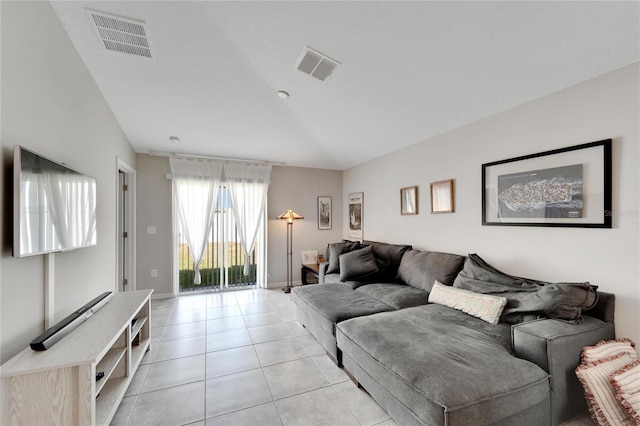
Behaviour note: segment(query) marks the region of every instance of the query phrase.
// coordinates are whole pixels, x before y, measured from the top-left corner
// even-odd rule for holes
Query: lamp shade
[[[304,217],[298,214],[292,210],[287,210],[277,217],[277,219],[281,219],[286,220],[290,223],[294,220],[300,219],[304,219]]]

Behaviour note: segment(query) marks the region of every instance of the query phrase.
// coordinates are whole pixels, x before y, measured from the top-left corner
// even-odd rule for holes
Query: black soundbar
[[[30,346],[33,350],[38,351],[47,350],[89,318],[107,303],[111,298],[113,292],[106,292],[93,299],[82,307],[71,314],[48,329],[31,342]]]

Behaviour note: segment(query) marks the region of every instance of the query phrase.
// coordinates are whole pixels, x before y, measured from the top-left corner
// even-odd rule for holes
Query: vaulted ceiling
[[[285,162],[290,165],[342,170],[465,125],[640,60],[640,10],[638,2],[578,2],[336,1],[139,1],[53,1],[53,7],[136,152],[158,151]],[[106,50],[91,23],[87,8],[143,22],[150,40],[152,57],[147,58]],[[297,70],[297,64],[306,45],[342,63],[323,82]],[[290,93],[288,100],[277,96],[278,89]],[[181,141],[175,144],[168,137],[177,136]]]

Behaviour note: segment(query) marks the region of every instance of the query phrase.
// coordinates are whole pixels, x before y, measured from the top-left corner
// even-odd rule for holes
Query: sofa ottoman
[[[467,425],[508,424],[529,425],[548,424],[550,407],[549,375],[536,364],[513,356],[511,352],[511,327],[506,324],[492,324],[445,306],[431,304],[422,306],[347,320],[337,325],[337,343],[343,354],[343,364],[394,419],[404,425]]]

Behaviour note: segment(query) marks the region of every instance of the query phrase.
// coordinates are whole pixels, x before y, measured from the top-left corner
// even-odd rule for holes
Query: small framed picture
[[[318,252],[315,250],[310,250],[308,251],[303,251],[301,252],[302,256],[302,264],[317,264],[318,262]]]
[[[400,201],[401,215],[418,215],[418,186],[411,186],[411,187],[400,188]]]
[[[348,237],[356,239],[363,239],[363,218],[364,220],[363,204],[364,192],[348,193],[348,214],[349,218]]]
[[[318,218],[318,230],[332,230],[332,198],[328,196],[318,196],[317,200]]]
[[[432,214],[443,213],[454,213],[454,196],[453,179],[446,180],[430,183],[431,212]]]

